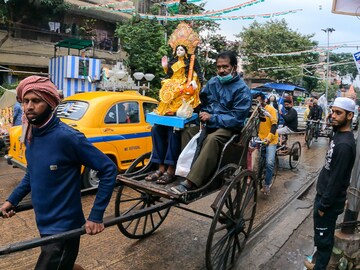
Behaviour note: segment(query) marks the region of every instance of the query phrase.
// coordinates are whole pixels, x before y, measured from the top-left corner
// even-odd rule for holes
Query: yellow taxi
[[[63,122],[85,134],[85,135],[91,143],[112,159],[117,166],[119,171],[123,171],[127,169],[133,161],[142,155],[152,150],[151,129],[151,125],[145,121],[146,114],[153,111],[156,107],[158,103],[155,99],[141,95],[137,91],[109,92],[100,91],[75,94],[64,99],[57,109],[57,115]],[[8,163],[24,169],[26,168],[25,149],[24,144],[20,142],[21,132],[21,126],[11,128],[10,133],[10,145],[7,157]],[[98,179],[96,176],[96,172],[88,168],[84,168],[82,175],[82,183],[84,188],[94,187],[98,185]]]

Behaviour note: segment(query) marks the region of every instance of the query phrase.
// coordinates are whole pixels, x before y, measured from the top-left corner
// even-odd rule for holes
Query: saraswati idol
[[[159,115],[175,115],[180,106],[185,102],[189,104],[194,108],[200,104],[199,94],[203,80],[201,71],[195,56],[195,50],[200,41],[199,35],[186,23],[182,22],[177,27],[170,37],[168,43],[174,51],[170,60],[165,56],[162,59],[162,65],[167,75],[166,78],[162,82],[162,86],[159,92],[160,103],[155,112]]]

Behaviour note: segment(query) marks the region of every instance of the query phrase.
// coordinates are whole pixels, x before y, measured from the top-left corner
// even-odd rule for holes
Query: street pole
[[[329,43],[329,37],[330,33],[331,33],[336,30],[333,28],[327,28],[325,29],[320,29],[323,31],[326,33],[327,33],[327,65],[326,82],[326,90],[325,95],[327,102],[328,100],[328,96],[329,74]]]
[[[167,28],[166,30],[167,23],[168,11],[166,3],[162,3],[161,5],[164,9],[165,13],[165,18],[164,23],[163,21],[165,31],[164,36],[164,41],[166,46],[167,42]]]

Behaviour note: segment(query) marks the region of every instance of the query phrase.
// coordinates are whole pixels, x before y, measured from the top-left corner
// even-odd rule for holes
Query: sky
[[[358,48],[343,47],[334,50],[334,53],[345,52],[356,52],[360,51],[360,17],[354,16],[335,14],[331,12],[333,0],[265,0],[264,2],[226,14],[228,16],[236,16],[262,14],[286,11],[290,10],[303,9],[296,13],[273,17],[279,19],[285,19],[290,29],[305,34],[315,34],[312,40],[318,41],[320,46],[327,46],[328,40],[327,34],[320,29],[333,28],[336,30],[329,34],[329,42],[330,46],[336,45],[359,46]],[[237,39],[234,35],[242,31],[243,27],[248,27],[255,20],[237,20],[235,21],[220,21],[221,33],[231,40]],[[204,10],[218,10],[235,6],[246,2],[246,0],[207,0]],[[271,19],[256,18],[259,23],[263,23]],[[360,6],[360,0],[351,0],[358,1]]]

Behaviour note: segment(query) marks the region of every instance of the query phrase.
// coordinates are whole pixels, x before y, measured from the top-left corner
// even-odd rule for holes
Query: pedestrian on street
[[[19,101],[19,99],[20,98],[16,97],[17,102],[15,103],[13,111],[13,118],[12,125],[14,126],[18,126],[22,124],[22,118],[23,112],[22,107]]]
[[[24,108],[25,119],[23,137],[26,147],[27,172],[21,182],[14,190],[0,209],[3,217],[8,218],[16,214],[14,209],[25,196],[31,192],[31,198],[34,209],[37,227],[42,237],[61,233],[84,226],[87,234],[94,235],[104,230],[103,215],[111,197],[117,172],[116,166],[110,159],[91,144],[83,134],[60,121],[55,112],[60,100],[56,87],[48,78],[37,76],[31,76],[21,81],[17,89],[17,95]],[[57,269],[66,270],[83,269],[79,266],[74,264],[78,254],[80,241],[80,236],[60,241],[41,247],[41,253],[35,267],[36,270]],[[87,220],[85,221],[81,203],[81,165],[83,165],[97,171],[100,180],[97,194],[92,208]]]
[[[330,259],[334,242],[334,235],[337,218],[344,210],[348,187],[350,182],[351,173],[355,159],[356,153],[355,139],[351,129],[351,125],[355,110],[355,102],[349,98],[343,97],[337,97],[332,106],[332,124],[335,134],[330,143],[329,149],[325,157],[325,163],[319,175],[316,189],[317,193],[315,198],[313,214],[314,226],[314,242],[317,249],[316,254],[316,260],[315,264],[305,261],[305,265],[308,269],[325,270]]]

